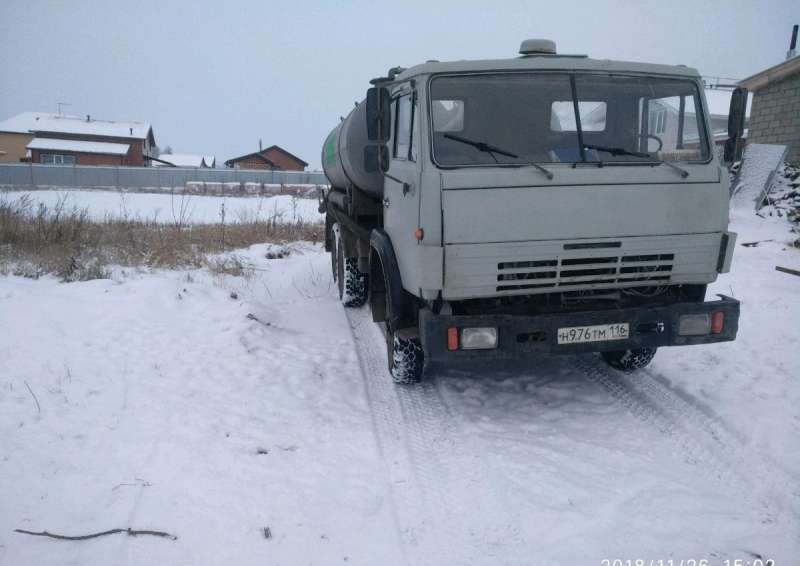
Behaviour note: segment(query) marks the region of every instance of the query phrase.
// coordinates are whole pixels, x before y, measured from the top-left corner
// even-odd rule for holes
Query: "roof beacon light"
[[[541,55],[556,55],[556,45],[554,41],[546,39],[527,39],[522,42],[520,46],[519,53],[524,56]]]

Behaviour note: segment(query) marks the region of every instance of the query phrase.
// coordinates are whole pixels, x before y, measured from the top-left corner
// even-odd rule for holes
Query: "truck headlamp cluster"
[[[471,327],[471,328],[462,328],[460,337],[461,349],[467,350],[478,349],[493,349],[497,347],[498,340],[497,335],[497,328],[493,327]]]
[[[678,327],[678,334],[682,336],[691,336],[706,335],[710,333],[711,325],[711,316],[706,313],[702,314],[689,314],[680,316]]]
[[[712,334],[720,334],[724,326],[724,312],[720,311],[716,311],[712,313],[696,314],[688,314],[680,316],[678,327],[678,334],[682,336],[696,336]]]

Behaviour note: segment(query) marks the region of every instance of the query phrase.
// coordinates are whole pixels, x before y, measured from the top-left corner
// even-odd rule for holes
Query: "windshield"
[[[435,163],[444,166],[545,163],[604,162],[706,161],[710,153],[700,108],[699,92],[695,82],[683,79],[587,74],[506,74],[435,77],[431,83],[431,111],[433,126],[433,146]]]

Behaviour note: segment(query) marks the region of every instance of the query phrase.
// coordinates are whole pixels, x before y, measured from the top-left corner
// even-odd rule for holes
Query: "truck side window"
[[[393,154],[393,158],[406,160],[409,159],[411,153],[412,133],[412,118],[413,110],[411,93],[400,97],[395,101],[396,107],[395,116],[396,116]]]

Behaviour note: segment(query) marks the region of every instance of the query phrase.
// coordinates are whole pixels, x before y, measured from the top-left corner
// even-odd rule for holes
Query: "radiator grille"
[[[501,262],[497,264],[497,291],[516,291],[520,290],[624,283],[661,284],[669,281],[674,263],[675,253],[660,253],[624,256],[610,255],[599,257],[575,257],[525,261]]]

